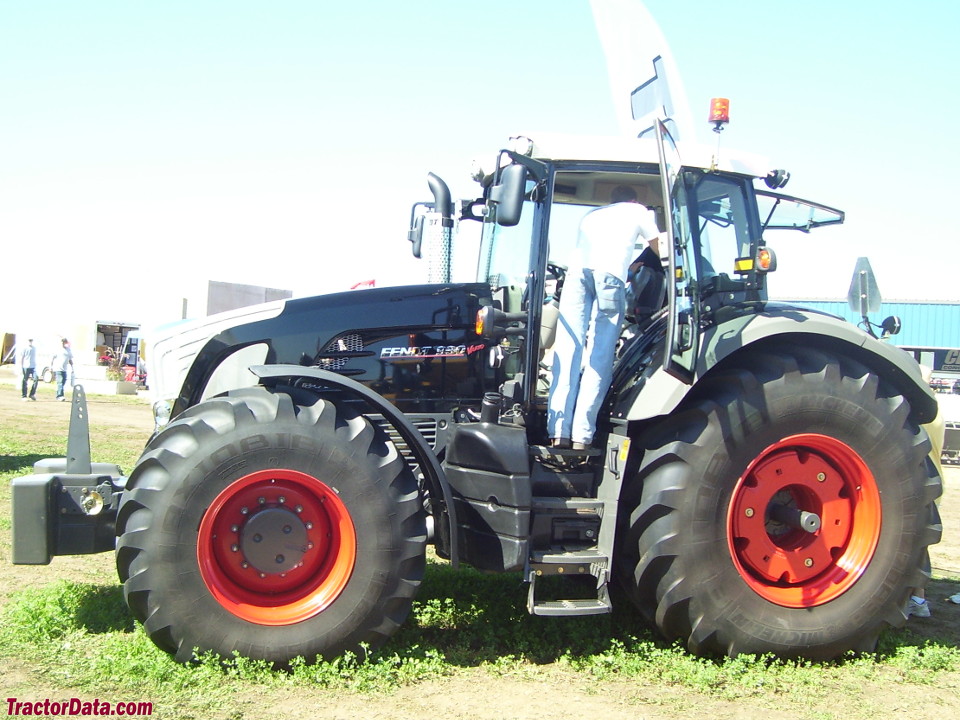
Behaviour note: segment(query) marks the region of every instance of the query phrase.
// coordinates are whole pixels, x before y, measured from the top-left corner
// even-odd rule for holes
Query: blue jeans
[[[553,376],[548,403],[548,433],[551,438],[562,438],[586,444],[592,442],[599,410],[611,382],[616,348],[625,309],[625,289],[623,281],[610,273],[585,269],[573,269],[566,279],[560,301],[557,337],[554,345]]]
[[[67,372],[65,371],[55,371],[56,378],[57,382],[56,395],[57,398],[64,397],[64,390],[66,382]]]
[[[38,377],[35,368],[22,368],[23,377],[22,382],[22,398],[28,398],[28,382],[32,376],[32,386],[29,393],[29,397],[35,398],[38,384]]]

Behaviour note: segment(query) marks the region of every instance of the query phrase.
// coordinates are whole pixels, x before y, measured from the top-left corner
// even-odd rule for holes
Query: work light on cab
[[[755,269],[757,272],[768,273],[776,270],[776,256],[773,250],[767,247],[759,248],[755,257],[738,258],[735,262],[735,271],[739,274],[745,274]]]

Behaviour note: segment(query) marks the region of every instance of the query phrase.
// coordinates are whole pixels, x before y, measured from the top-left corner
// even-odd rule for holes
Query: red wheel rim
[[[252,473],[233,482],[217,496],[204,514],[199,527],[197,555],[201,575],[206,586],[221,606],[242,619],[262,625],[287,625],[303,621],[323,611],[341,594],[352,573],[356,559],[356,534],[349,512],[336,492],[326,484],[309,475],[288,469],[275,469]]]
[[[816,434],[800,434],[783,439],[762,451],[737,482],[732,495],[727,518],[728,546],[739,574],[751,589],[766,600],[785,607],[802,608],[818,606],[840,596],[857,582],[871,562],[880,536],[882,514],[879,491],[873,475],[859,455],[847,445],[833,438]],[[813,514],[820,519],[819,528],[811,532],[783,519],[786,513],[796,519],[798,511]]]

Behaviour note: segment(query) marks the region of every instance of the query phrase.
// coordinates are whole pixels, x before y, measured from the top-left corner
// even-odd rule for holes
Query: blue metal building
[[[870,321],[879,324],[886,316],[895,315],[900,317],[902,324],[900,333],[890,338],[891,343],[904,348],[932,350],[960,348],[960,302],[942,302],[884,301],[878,312],[870,313]],[[858,324],[861,319],[858,312],[851,310],[846,300],[813,300],[791,299],[782,301],[825,312],[841,317],[854,324]]]

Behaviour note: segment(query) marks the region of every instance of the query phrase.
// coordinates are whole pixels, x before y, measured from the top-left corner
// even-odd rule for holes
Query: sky
[[[180,318],[182,302],[210,279],[288,289],[298,296],[341,290],[369,278],[384,286],[422,281],[426,270],[412,257],[406,235],[412,203],[428,199],[427,171],[444,176],[457,197],[475,193],[467,178],[471,159],[492,154],[517,130],[594,134],[619,133],[602,50],[588,0],[386,1],[116,0],[0,0],[0,239],[4,260],[0,331],[28,331],[83,317],[155,324]],[[730,97],[731,122],[721,139],[724,146],[759,153],[793,173],[785,192],[846,210],[846,224],[810,233],[768,234],[780,262],[771,287],[780,296],[845,298],[857,256],[869,257],[885,300],[957,300],[957,233],[950,214],[960,196],[960,146],[954,131],[960,116],[960,46],[953,36],[960,21],[960,4],[947,0],[900,2],[646,0],[674,55],[702,142],[716,141],[706,121],[710,97]]]

